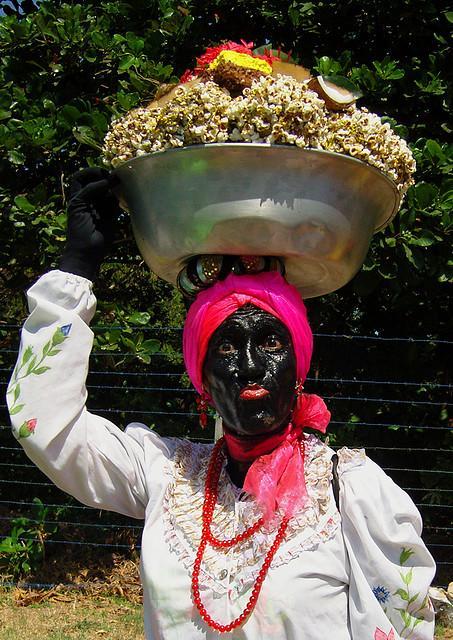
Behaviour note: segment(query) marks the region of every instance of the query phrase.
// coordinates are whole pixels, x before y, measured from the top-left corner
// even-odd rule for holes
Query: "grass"
[[[110,640],[144,640],[144,634],[142,616],[142,606],[131,602],[124,598],[113,596],[94,597],[77,594],[57,593],[49,600],[33,603],[33,599],[39,600],[39,597],[28,597],[20,590],[0,590],[0,640],[73,640],[98,640],[104,638]],[[434,640],[453,640],[453,630],[438,626]]]
[[[439,626],[436,626],[436,631],[435,640],[453,640],[453,629],[451,628],[447,628],[441,625],[437,625]]]
[[[144,636],[141,605],[133,604],[125,599],[111,596],[97,599],[78,595],[61,596],[61,600],[55,600],[24,606],[18,605],[14,592],[2,591],[0,595],[0,640],[78,640],[105,639],[114,640],[143,640]]]

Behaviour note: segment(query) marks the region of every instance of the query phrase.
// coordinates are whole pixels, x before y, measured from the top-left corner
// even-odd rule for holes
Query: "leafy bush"
[[[50,513],[48,507],[45,507],[39,498],[33,498],[34,510],[31,518],[22,516],[11,519],[11,532],[0,541],[0,568],[7,577],[17,579],[31,572],[38,570],[45,557],[45,541],[58,530],[57,524],[49,523]]]
[[[235,3],[164,0],[126,3],[118,1],[76,3],[45,0],[37,7],[31,2],[17,2],[0,21],[0,166],[3,177],[0,193],[2,208],[0,262],[2,313],[4,320],[24,315],[20,291],[43,270],[55,265],[64,240],[65,220],[63,184],[74,170],[86,164],[99,164],[99,149],[110,119],[151,98],[160,83],[174,81],[206,46],[223,38],[254,39],[257,44],[270,41],[292,52],[318,73],[347,75],[362,89],[364,105],[384,116],[396,131],[409,140],[418,162],[418,184],[411,189],[400,214],[385,232],[376,236],[365,265],[353,282],[336,295],[312,302],[313,313],[320,322],[338,325],[337,304],[344,304],[343,329],[367,331],[366,317],[361,311],[366,303],[374,328],[395,326],[395,311],[399,311],[397,331],[425,332],[433,302],[440,311],[445,309],[444,290],[452,275],[449,242],[452,201],[452,145],[447,143],[450,92],[447,88],[447,51],[452,15],[428,0],[392,0],[370,9],[358,0],[323,2],[240,1]],[[142,267],[124,219],[123,233],[98,288],[100,300],[117,303],[129,315],[138,310],[142,300],[159,301],[156,317],[167,318],[170,311],[165,299],[169,288],[141,276],[131,295],[127,287]],[[121,275],[112,288],[107,277],[113,269]],[[431,332],[442,330],[438,324]]]

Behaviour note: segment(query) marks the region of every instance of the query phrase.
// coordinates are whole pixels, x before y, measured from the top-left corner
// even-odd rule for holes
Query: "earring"
[[[199,413],[199,423],[202,429],[206,428],[208,421],[208,416],[207,412],[208,404],[207,398],[205,393],[203,390],[202,394],[197,396],[196,399],[197,410]]]
[[[299,397],[301,395],[304,388],[303,384],[304,383],[300,380],[296,382],[296,383],[295,389],[296,397]]]

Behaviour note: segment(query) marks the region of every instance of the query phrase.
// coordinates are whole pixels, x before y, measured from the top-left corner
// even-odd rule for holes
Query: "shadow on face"
[[[222,418],[226,427],[239,435],[250,436],[276,431],[287,424],[294,403],[296,379],[296,359],[289,330],[278,318],[252,305],[246,305],[238,310],[221,324],[213,334],[209,343],[203,369],[204,386],[213,399],[215,407]]]

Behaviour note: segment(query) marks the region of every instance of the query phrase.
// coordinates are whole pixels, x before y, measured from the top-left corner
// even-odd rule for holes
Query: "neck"
[[[244,482],[245,477],[252,463],[259,457],[270,453],[284,441],[292,427],[290,423],[286,423],[276,431],[252,436],[238,434],[227,427],[224,429],[224,433],[226,445],[226,453],[228,462],[227,466],[227,470],[232,480],[238,487],[242,487]]]
[[[243,462],[233,459],[227,452],[227,465],[226,469],[232,481],[237,487],[242,488],[243,486],[246,475],[252,463],[253,462]]]

